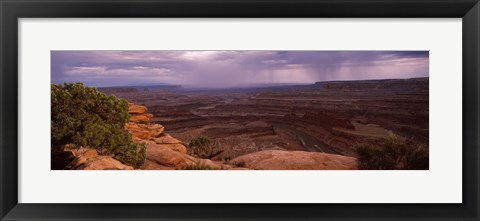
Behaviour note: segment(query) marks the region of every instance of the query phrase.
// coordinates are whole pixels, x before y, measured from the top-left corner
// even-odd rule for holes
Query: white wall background
[[[19,124],[19,203],[202,203],[206,202],[247,203],[259,202],[348,203],[462,203],[462,157],[462,82],[461,19],[34,19],[26,18],[19,21]],[[50,171],[50,50],[430,50],[430,171]]]

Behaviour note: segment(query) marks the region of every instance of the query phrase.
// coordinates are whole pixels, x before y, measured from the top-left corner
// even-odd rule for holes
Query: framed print
[[[291,1],[287,0],[250,2],[226,1],[93,1],[83,0],[39,1],[2,1],[1,118],[1,220],[54,219],[212,219],[231,220],[298,219],[333,220],[385,219],[396,220],[433,219],[478,220],[478,167],[479,5],[477,0],[459,1]]]

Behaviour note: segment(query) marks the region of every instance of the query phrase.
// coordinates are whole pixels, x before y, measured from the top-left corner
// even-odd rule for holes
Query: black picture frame
[[[98,220],[102,219],[123,220],[269,220],[275,219],[289,220],[479,220],[479,116],[480,8],[479,0],[284,0],[141,0],[96,1],[92,0],[0,0],[1,29],[0,90],[1,107],[0,122],[1,167],[0,180],[0,210],[1,220]],[[286,17],[368,17],[377,18],[398,17],[419,18],[430,17],[434,18],[451,17],[462,18],[463,64],[462,88],[463,122],[463,203],[459,204],[28,204],[18,203],[18,66],[18,18],[44,18],[61,18],[86,17],[90,18],[123,17],[211,17],[215,18],[238,17]]]

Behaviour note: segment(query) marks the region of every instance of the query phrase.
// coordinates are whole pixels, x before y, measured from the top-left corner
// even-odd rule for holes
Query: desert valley
[[[224,163],[239,164],[243,167],[257,169],[282,169],[295,168],[293,155],[287,156],[287,162],[282,162],[283,151],[294,151],[315,152],[357,158],[355,147],[360,144],[378,144],[392,133],[428,147],[428,78],[409,79],[323,82],[318,82],[312,85],[297,85],[227,89],[190,89],[168,86],[143,86],[115,88],[102,88],[98,90],[146,107],[145,111],[136,113],[140,121],[162,125],[167,133],[187,147],[191,140],[201,135],[209,137],[214,143],[214,156],[209,156],[210,160]],[[316,168],[308,165],[307,170]],[[159,166],[152,168],[169,168]],[[275,157],[282,158],[275,161]]]

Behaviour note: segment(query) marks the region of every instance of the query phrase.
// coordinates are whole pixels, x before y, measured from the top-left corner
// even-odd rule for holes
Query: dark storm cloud
[[[428,76],[428,63],[429,55],[428,51],[51,51],[52,83],[81,82],[91,86],[115,86],[141,84],[152,84],[165,83],[204,87],[227,87],[266,83],[313,83],[317,81],[400,78],[423,77]]]
[[[428,58],[429,54],[429,52],[427,51],[399,51],[397,52],[393,52],[392,54],[399,57],[413,57]]]

